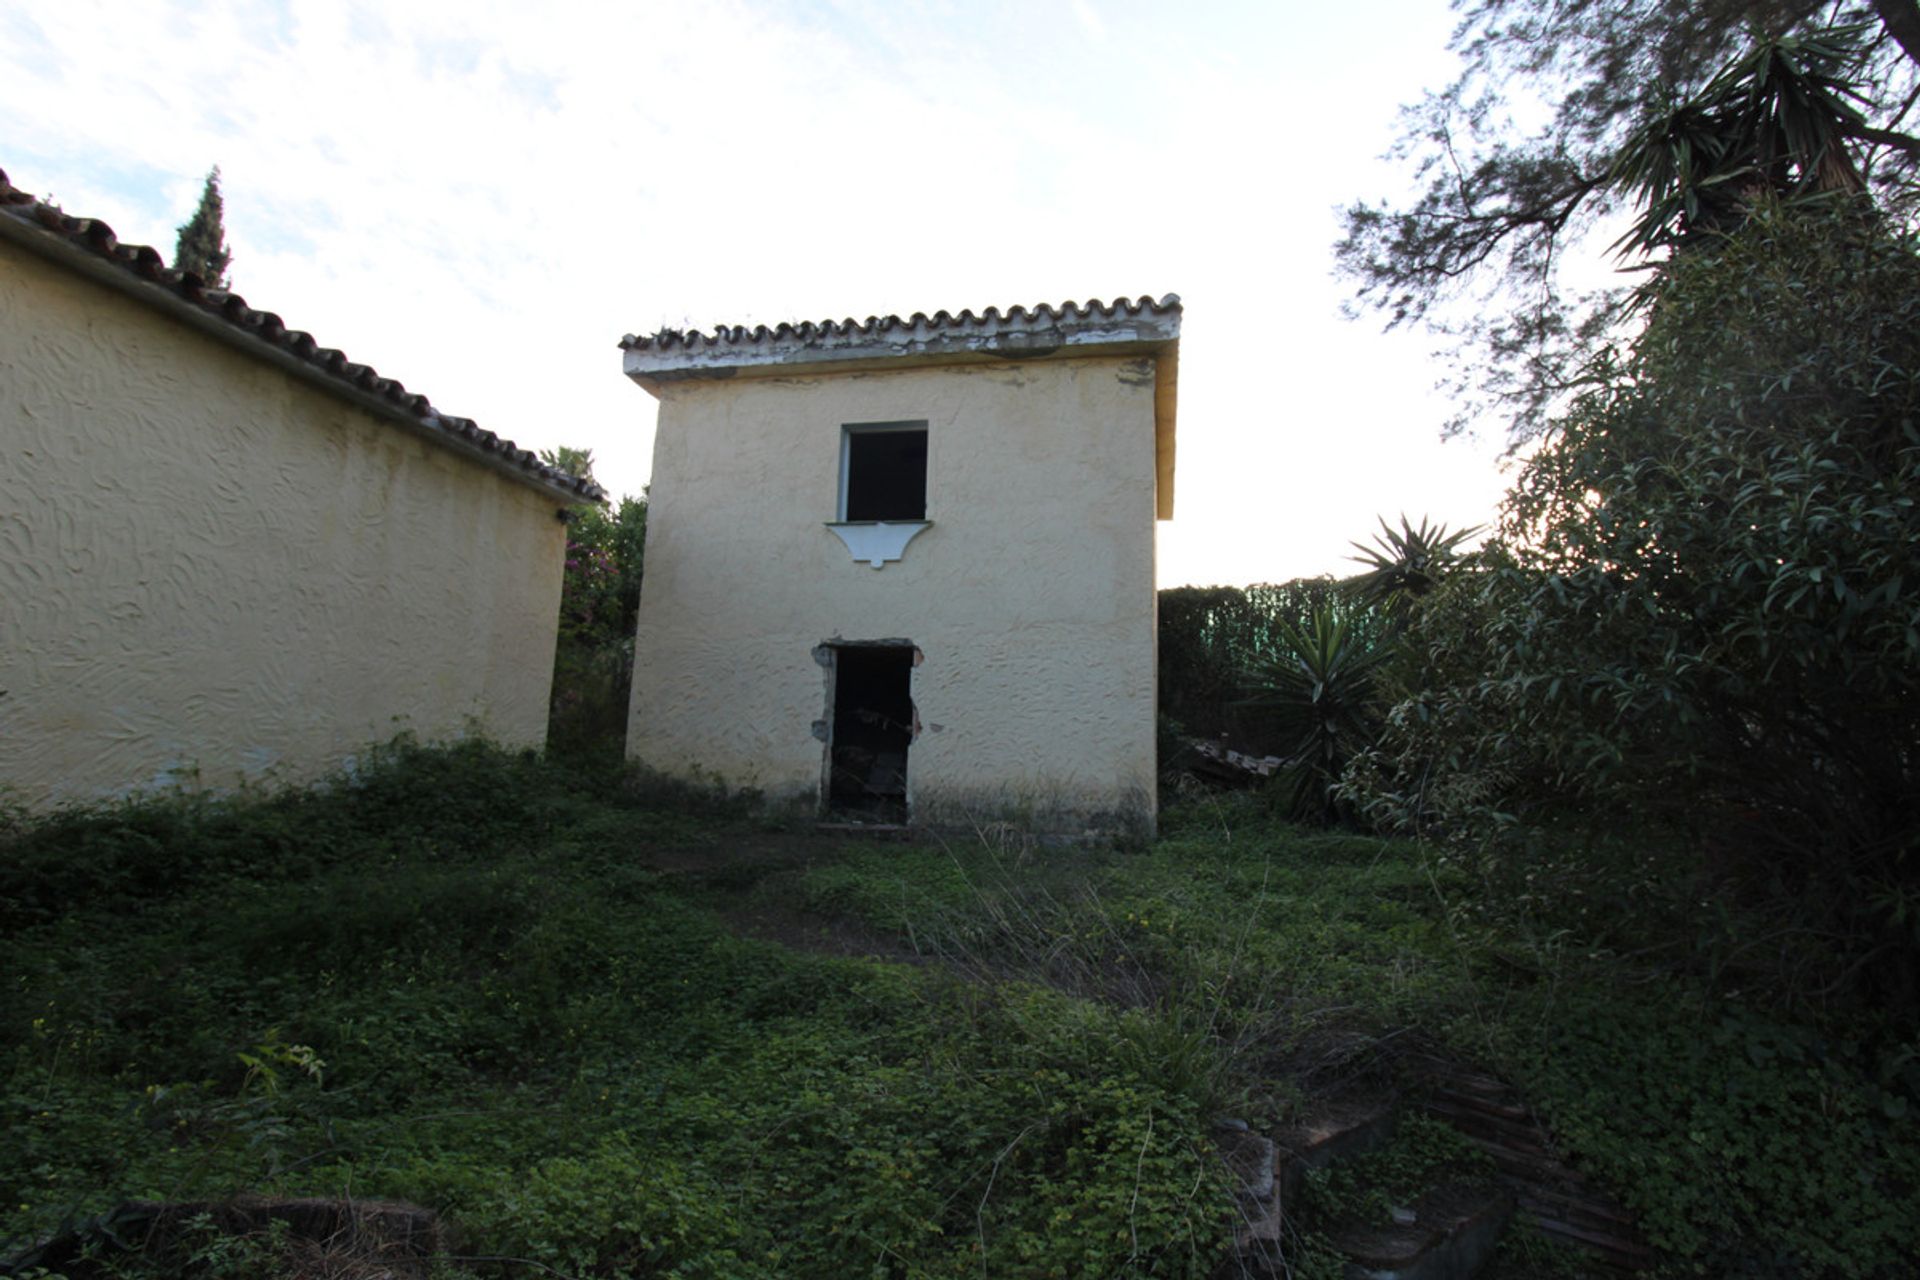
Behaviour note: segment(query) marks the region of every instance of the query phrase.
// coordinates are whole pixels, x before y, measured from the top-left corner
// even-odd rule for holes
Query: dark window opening
[[[924,521],[926,505],[927,432],[925,426],[887,428],[846,428],[842,521]]]
[[[834,646],[833,716],[830,734],[829,811],[903,823],[907,820],[907,759],[913,733],[914,710],[911,695],[914,648],[877,645]]]

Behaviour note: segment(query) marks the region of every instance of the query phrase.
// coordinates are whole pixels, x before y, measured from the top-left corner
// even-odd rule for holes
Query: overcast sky
[[[1441,0],[1392,0],[1371,5],[851,0],[823,3],[328,3],[0,0],[0,165],[15,184],[169,254],[212,163],[222,168],[234,288],[254,304],[525,447],[590,446],[609,490],[636,493],[648,478],[655,402],[620,374],[619,338],[661,327],[837,318],[1179,292],[1186,305],[1180,380],[1177,519],[1160,527],[1161,584],[1255,582],[1350,569],[1348,543],[1401,511],[1458,525],[1486,520],[1503,485],[1497,439],[1442,444],[1430,340],[1340,318],[1345,286],[1330,274],[1341,204],[1394,191],[1402,178],[1383,161],[1399,105],[1448,80],[1450,13]]]

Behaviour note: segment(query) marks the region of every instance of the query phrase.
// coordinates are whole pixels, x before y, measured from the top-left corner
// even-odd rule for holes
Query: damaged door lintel
[[[833,663],[832,651],[837,648],[892,648],[913,650],[912,664],[919,667],[924,661],[924,653],[911,640],[904,638],[889,638],[866,640],[848,640],[837,636],[821,642],[812,651],[812,655],[817,664],[827,668]]]
[[[827,672],[823,717],[812,722],[810,726],[811,736],[822,743],[829,742],[835,698],[834,675],[834,650],[840,648],[883,648],[908,649],[912,651],[911,664],[915,669],[924,664],[925,655],[922,649],[907,638],[887,638],[867,640],[851,640],[835,637],[818,643],[811,651],[812,659]],[[917,741],[923,730],[916,703],[913,708],[911,739]],[[944,731],[945,725],[933,726],[935,732]]]

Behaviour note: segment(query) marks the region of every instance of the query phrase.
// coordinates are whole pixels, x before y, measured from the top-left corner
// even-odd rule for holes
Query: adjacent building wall
[[[426,741],[483,732],[509,744],[543,742],[565,545],[555,499],[377,418],[101,286],[0,241],[0,796],[39,808],[186,782],[224,788],[246,781],[301,781],[337,768],[368,746],[407,731]]]
[[[828,683],[815,648],[833,640],[908,639],[925,655],[912,680],[920,731],[909,752],[909,801],[916,821],[1013,818],[1052,830],[1151,822],[1155,779],[1154,370],[1152,360],[1097,358],[843,374],[823,377],[676,381],[662,386],[628,750],[646,766],[815,802],[821,789]],[[880,571],[858,562],[823,524],[836,518],[842,425],[913,420],[928,422],[927,529]]]

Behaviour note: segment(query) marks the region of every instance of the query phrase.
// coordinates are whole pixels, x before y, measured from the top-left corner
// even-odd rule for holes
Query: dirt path
[[[814,953],[919,964],[927,960],[899,937],[848,918],[808,910],[799,905],[798,882],[811,867],[840,860],[849,845],[846,832],[742,830],[709,843],[670,845],[637,852],[636,863],[736,899],[716,907],[721,920],[737,935]]]

